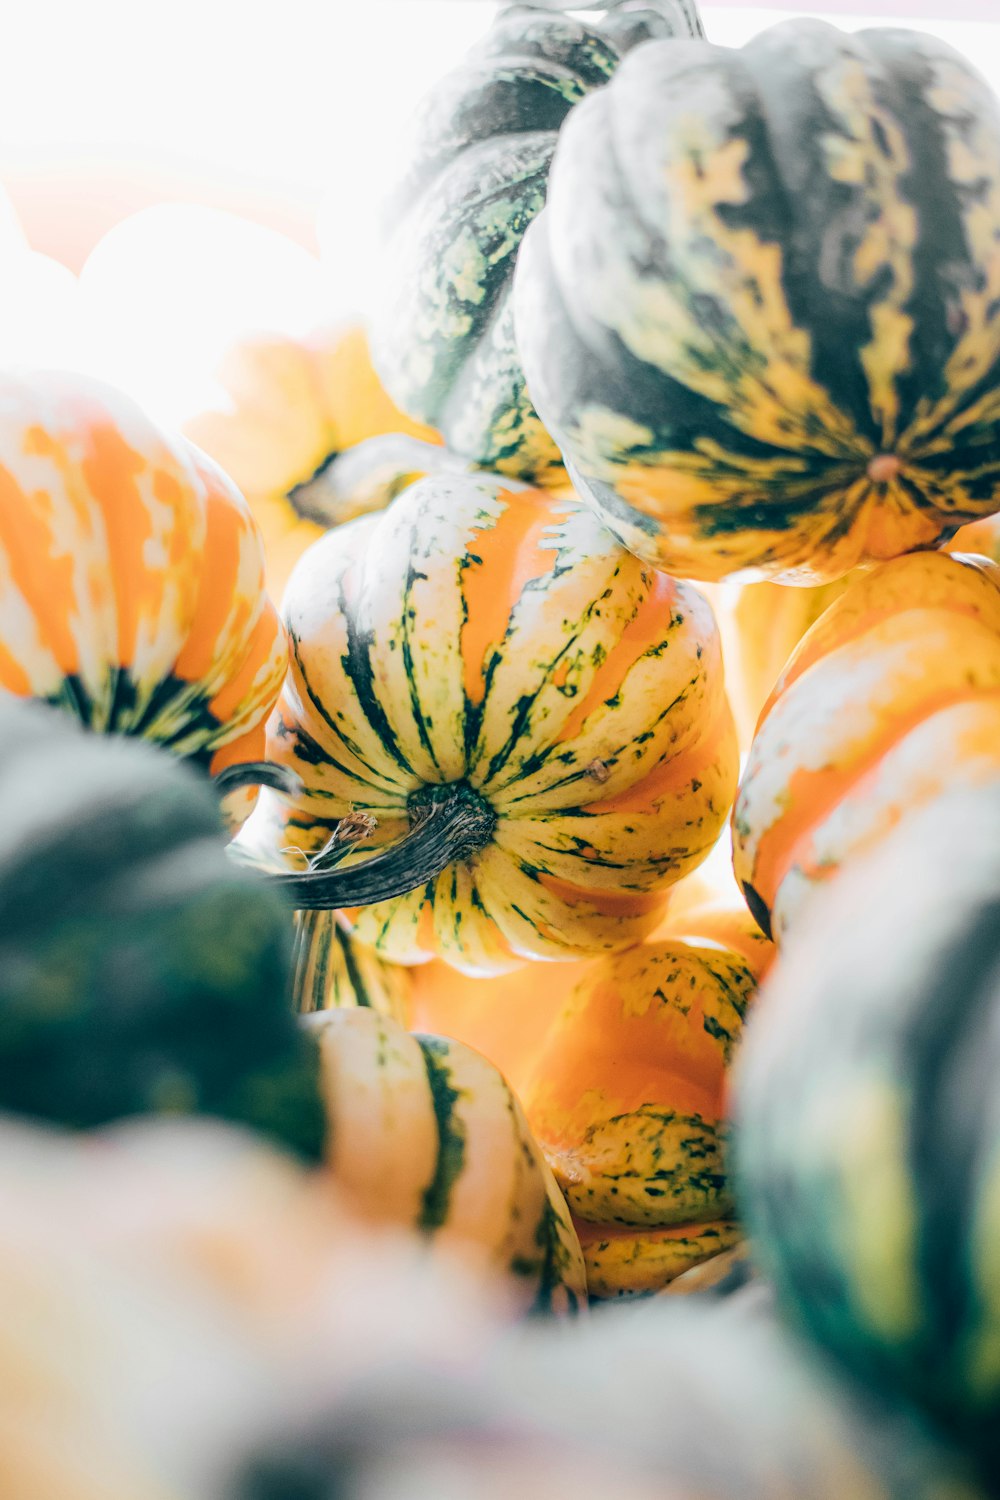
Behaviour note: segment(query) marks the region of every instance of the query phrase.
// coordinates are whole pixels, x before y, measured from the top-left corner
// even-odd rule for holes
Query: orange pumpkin
[[[807,633],[787,665],[759,720],[733,816],[734,871],[763,930],[781,936],[809,895],[857,851],[874,843],[912,807],[927,801],[952,784],[976,784],[995,777],[1000,766],[1000,566],[982,557],[918,552],[860,574]]]
[[[182,439],[166,437],[126,396],[79,376],[5,373],[0,376],[0,689],[62,706],[97,732],[142,736],[215,773],[263,757],[265,720],[276,700],[287,666],[286,634],[263,588],[263,562],[259,533],[243,497],[215,464]]]

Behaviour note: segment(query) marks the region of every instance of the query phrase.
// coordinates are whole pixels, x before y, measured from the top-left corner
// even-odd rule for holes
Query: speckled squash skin
[[[498,1071],[476,1052],[446,1038],[414,1035],[371,1009],[324,1011],[304,1023],[318,1040],[328,1127],[328,1164],[335,1185],[367,1220],[413,1227],[438,1245],[469,1256],[500,1275],[524,1310],[572,1313],[585,1302],[584,1264],[566,1205],[527,1125],[518,1102]]]
[[[994,94],[967,61],[935,38],[896,29],[848,34],[806,19],[772,27],[738,51],[697,42],[646,45],[626,60],[610,85],[573,112],[559,138],[545,207],[526,235],[514,277],[517,339],[534,405],[563,451],[573,483],[627,546],[649,561],[683,577],[824,583],[860,564],[933,545],[964,523],[1000,510],[1000,112]]]
[[[339,524],[364,511],[369,497],[335,493],[324,481],[337,457],[359,444],[385,434],[400,434],[432,444],[441,442],[433,430],[406,417],[387,396],[372,367],[366,331],[356,326],[324,328],[306,337],[271,335],[244,340],[230,352],[215,377],[224,399],[190,416],[183,426],[187,436],[222,465],[247,498],[262,536],[269,588],[278,599],[298,558],[329,525]]]
[[[860,575],[807,633],[787,665],[763,713],[748,758],[732,819],[735,874],[759,923],[780,940],[797,919],[812,892],[863,849],[879,840],[908,810],[957,785],[982,785],[1000,773],[1000,567],[985,558],[922,552],[895,560]]]
[[[321,1152],[324,1129],[312,1051],[303,1041],[287,1003],[291,935],[288,911],[257,877],[226,859],[217,797],[191,770],[145,744],[87,735],[65,715],[0,693],[0,1109],[85,1130],[128,1115],[202,1113],[245,1122],[315,1158]]]
[[[525,1112],[571,1208],[580,1233],[592,1296],[609,1297],[656,1290],[690,1266],[731,1246],[739,1238],[726,1171],[728,1136],[725,1093],[728,1070],[759,980],[773,954],[744,908],[687,913],[675,926],[627,952],[589,966],[545,1036],[522,1090]]]
[[[70,374],[0,374],[0,690],[57,704],[97,732],[141,736],[215,772],[234,764],[262,759],[265,719],[275,703],[287,665],[286,634],[264,588],[260,535],[243,497],[215,464],[188,443],[161,433],[128,398],[106,386]]]
[[[724,692],[718,636],[710,609],[694,590],[640,564],[583,508],[487,475],[421,480],[382,513],[332,531],[305,554],[290,582],[283,606],[292,644],[292,668],[268,737],[268,758],[298,772],[305,790],[293,798],[264,793],[243,839],[256,856],[274,863],[295,849],[317,850],[347,814],[372,816],[379,845],[399,842],[430,797],[442,805],[473,804],[487,829],[475,850],[453,860],[432,880],[414,870],[410,893],[354,911],[358,939],[391,960],[410,964],[438,956],[469,973],[503,972],[527,957],[564,959],[622,949],[654,930],[669,887],[708,854],[723,824],[736,774],[735,736]]]
[[[385,214],[390,228],[385,290],[372,332],[376,366],[387,388],[403,410],[440,430],[451,448],[482,467],[547,485],[566,483],[558,448],[540,422],[527,395],[514,338],[511,297],[514,264],[525,230],[544,204],[548,174],[559,128],[579,101],[608,82],[624,51],[649,37],[687,34],[683,8],[673,0],[652,0],[638,14],[620,16],[609,30],[526,5],[504,11],[460,67],[436,83],[414,120],[408,163]]]
[[[852,1372],[886,1396],[905,1397],[979,1455],[994,1487],[1000,1471],[1000,1112],[996,1087],[1000,999],[1000,778],[984,788],[952,792],[909,816],[878,849],[843,873],[790,938],[746,1037],[737,1071],[737,1183],[756,1253],[789,1315]]]

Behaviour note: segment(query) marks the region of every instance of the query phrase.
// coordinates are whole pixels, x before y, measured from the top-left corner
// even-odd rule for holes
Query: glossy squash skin
[[[805,19],[772,27],[739,51],[701,44],[649,44],[628,57],[610,85],[573,113],[560,136],[545,208],[527,232],[515,275],[516,334],[533,402],[560,445],[576,489],[635,553],[680,577],[818,583],[833,581],[860,563],[932,546],[964,523],[1000,510],[1000,109],[991,90],[965,59],[932,37],[895,29],[847,34]]]
[[[576,985],[538,1049],[533,1071],[522,1087],[526,1115],[572,1211],[580,1233],[592,1296],[609,1297],[656,1290],[692,1265],[730,1247],[739,1238],[727,1176],[728,1124],[726,1117],[726,1078],[749,1006],[772,955],[745,909],[694,911],[640,946],[592,965]]]
[[[318,1040],[328,1128],[328,1164],[335,1185],[364,1219],[414,1228],[440,1245],[500,1273],[520,1306],[539,1311],[570,1312],[584,1304],[585,1286],[582,1258],[566,1205],[530,1132],[516,1098],[497,1070],[476,1052],[446,1038],[414,1035],[373,1010],[355,1008],[322,1012],[304,1023]]]
[[[688,28],[677,0],[655,0],[608,30],[526,5],[506,9],[458,68],[436,83],[414,120],[408,161],[385,213],[390,235],[385,294],[375,321],[373,341],[377,369],[401,408],[441,431],[450,448],[482,467],[547,485],[566,483],[558,448],[539,421],[527,393],[514,338],[511,295],[514,265],[525,230],[545,202],[547,179],[559,128],[579,101],[608,82],[624,51],[651,36],[683,35]]]
[[[245,501],[221,470],[198,450],[159,431],[127,397],[81,376],[46,374],[0,374],[0,689],[60,706],[99,733],[141,736],[215,773],[236,763],[262,760],[265,720],[275,702],[288,664],[285,632],[264,590],[260,535]]]
[[[625,948],[656,927],[668,888],[708,853],[723,823],[735,774],[735,738],[723,684],[718,637],[710,609],[694,590],[644,566],[623,550],[586,509],[485,475],[421,480],[382,513],[331,531],[302,559],[286,591],[284,610],[292,642],[292,668],[268,737],[268,758],[299,773],[305,792],[296,798],[264,794],[243,840],[257,856],[276,863],[287,849],[319,850],[347,815],[374,818],[376,847],[394,846],[406,894],[363,907],[353,918],[359,939],[393,962],[416,963],[438,955],[468,973],[502,972],[525,958],[569,958]],[[434,846],[439,857],[429,864],[422,840],[435,838],[436,819],[473,829]],[[343,862],[343,874],[361,876],[364,850]]]
[[[855,1375],[888,1396],[905,1397],[980,1456],[994,1487],[1000,1471],[1000,1292],[997,1249],[1000,1220],[1000,1119],[996,1088],[1000,1027],[1000,781],[954,792],[911,814],[876,850],[844,872],[794,930],[750,1027],[737,1071],[737,1163],[740,1200],[762,1268],[772,1277],[787,1314]]]
[[[347,492],[333,482],[336,459],[357,445],[386,434],[398,434],[433,445],[441,442],[435,431],[404,416],[386,394],[373,369],[365,329],[356,325],[322,330],[307,337],[265,336],[243,340],[229,353],[216,377],[226,400],[191,416],[184,424],[185,433],[224,467],[246,495],[262,536],[269,589],[279,598],[295,562],[328,526],[354,518],[371,504],[367,492],[359,488]]]
[[[1000,772],[1000,567],[986,559],[922,552],[898,559],[860,575],[802,639],[766,706],[749,755],[733,815],[734,871],[760,924],[781,939],[813,891],[864,848],[880,839],[909,810],[955,785],[982,785]]]
[[[226,859],[217,796],[204,781],[151,746],[88,735],[63,714],[0,693],[0,1110],[83,1129],[139,1114],[212,1114],[251,1125],[315,1158],[322,1150],[323,1125],[313,1053],[305,1044],[287,1004],[291,937],[288,911],[258,878]]]

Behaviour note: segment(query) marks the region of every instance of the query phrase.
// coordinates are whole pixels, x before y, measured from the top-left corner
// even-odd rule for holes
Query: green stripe
[[[447,1221],[452,1189],[465,1166],[465,1130],[463,1122],[455,1116],[455,1107],[461,1096],[459,1091],[451,1086],[448,1063],[449,1042],[441,1038],[415,1036],[424,1058],[438,1131],[438,1152],[434,1175],[425,1192],[418,1228],[431,1233]]]

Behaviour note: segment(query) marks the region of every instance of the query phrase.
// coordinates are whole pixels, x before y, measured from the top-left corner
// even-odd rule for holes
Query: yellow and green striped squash
[[[470,973],[502,972],[526,958],[560,959],[623,949],[656,927],[669,887],[708,854],[724,822],[736,776],[736,749],[714,617],[697,591],[635,560],[585,508],[486,475],[422,479],[383,512],[331,531],[305,554],[288,585],[283,606],[292,645],[292,666],[268,735],[268,758],[299,773],[303,790],[292,796],[264,793],[244,837],[245,848],[271,864],[320,850],[347,816],[372,819],[377,855],[354,849],[336,871],[303,874],[297,903],[364,907],[352,916],[359,939],[393,962],[414,963],[438,956]],[[360,859],[395,881],[381,886]]]
[[[761,1268],[773,1279],[785,1310],[829,1353],[883,1396],[907,1399],[979,1456],[994,1485],[1000,1469],[1000,903],[1000,777],[987,786],[951,792],[907,818],[869,857],[845,871],[789,938],[746,1036],[736,1072],[736,1170],[738,1197]]]
[[[648,38],[690,34],[698,26],[686,0],[651,0],[628,11],[582,21],[529,5],[505,8],[460,66],[435,83],[413,121],[409,156],[386,213],[391,228],[383,294],[373,328],[376,368],[402,410],[439,430],[452,450],[482,467],[547,485],[567,483],[558,448],[538,418],[525,387],[513,331],[511,278],[525,229],[544,204],[548,174],[560,126],[579,101],[606,84],[625,52]]]
[[[352,934],[350,924],[341,911],[317,910],[297,913],[292,982],[293,1007],[302,1014],[330,1009],[369,1008],[383,1013],[404,1024],[408,1024],[411,1005],[412,970],[385,962],[371,949],[360,944]]]
[[[963,524],[1000,510],[1000,111],[994,94],[970,64],[944,43],[923,34],[879,29],[850,34],[804,19],[769,28],[743,49],[656,41],[631,53],[609,85],[574,110],[560,134],[545,206],[526,234],[515,273],[515,332],[531,396],[581,494],[636,554],[681,576],[710,581],[734,575],[796,583],[831,582],[862,562],[934,545]]]
[[[162,432],[123,394],[76,375],[47,373],[0,374],[0,689],[60,706],[97,732],[143,737],[214,773],[262,757],[265,720],[275,702],[287,665],[286,633],[264,589],[261,537],[246,503],[229,479],[199,450]]]
[[[322,1088],[328,1123],[328,1166],[337,1188],[366,1220],[415,1228],[437,1246],[467,1257],[489,1274],[500,1274],[518,1303],[531,1311],[572,1312],[585,1304],[585,1277],[579,1245],[564,1200],[527,1125],[517,1099],[497,1069],[477,1052],[447,1038],[415,1035],[372,1009],[324,1011],[305,1022],[319,1040]]]

